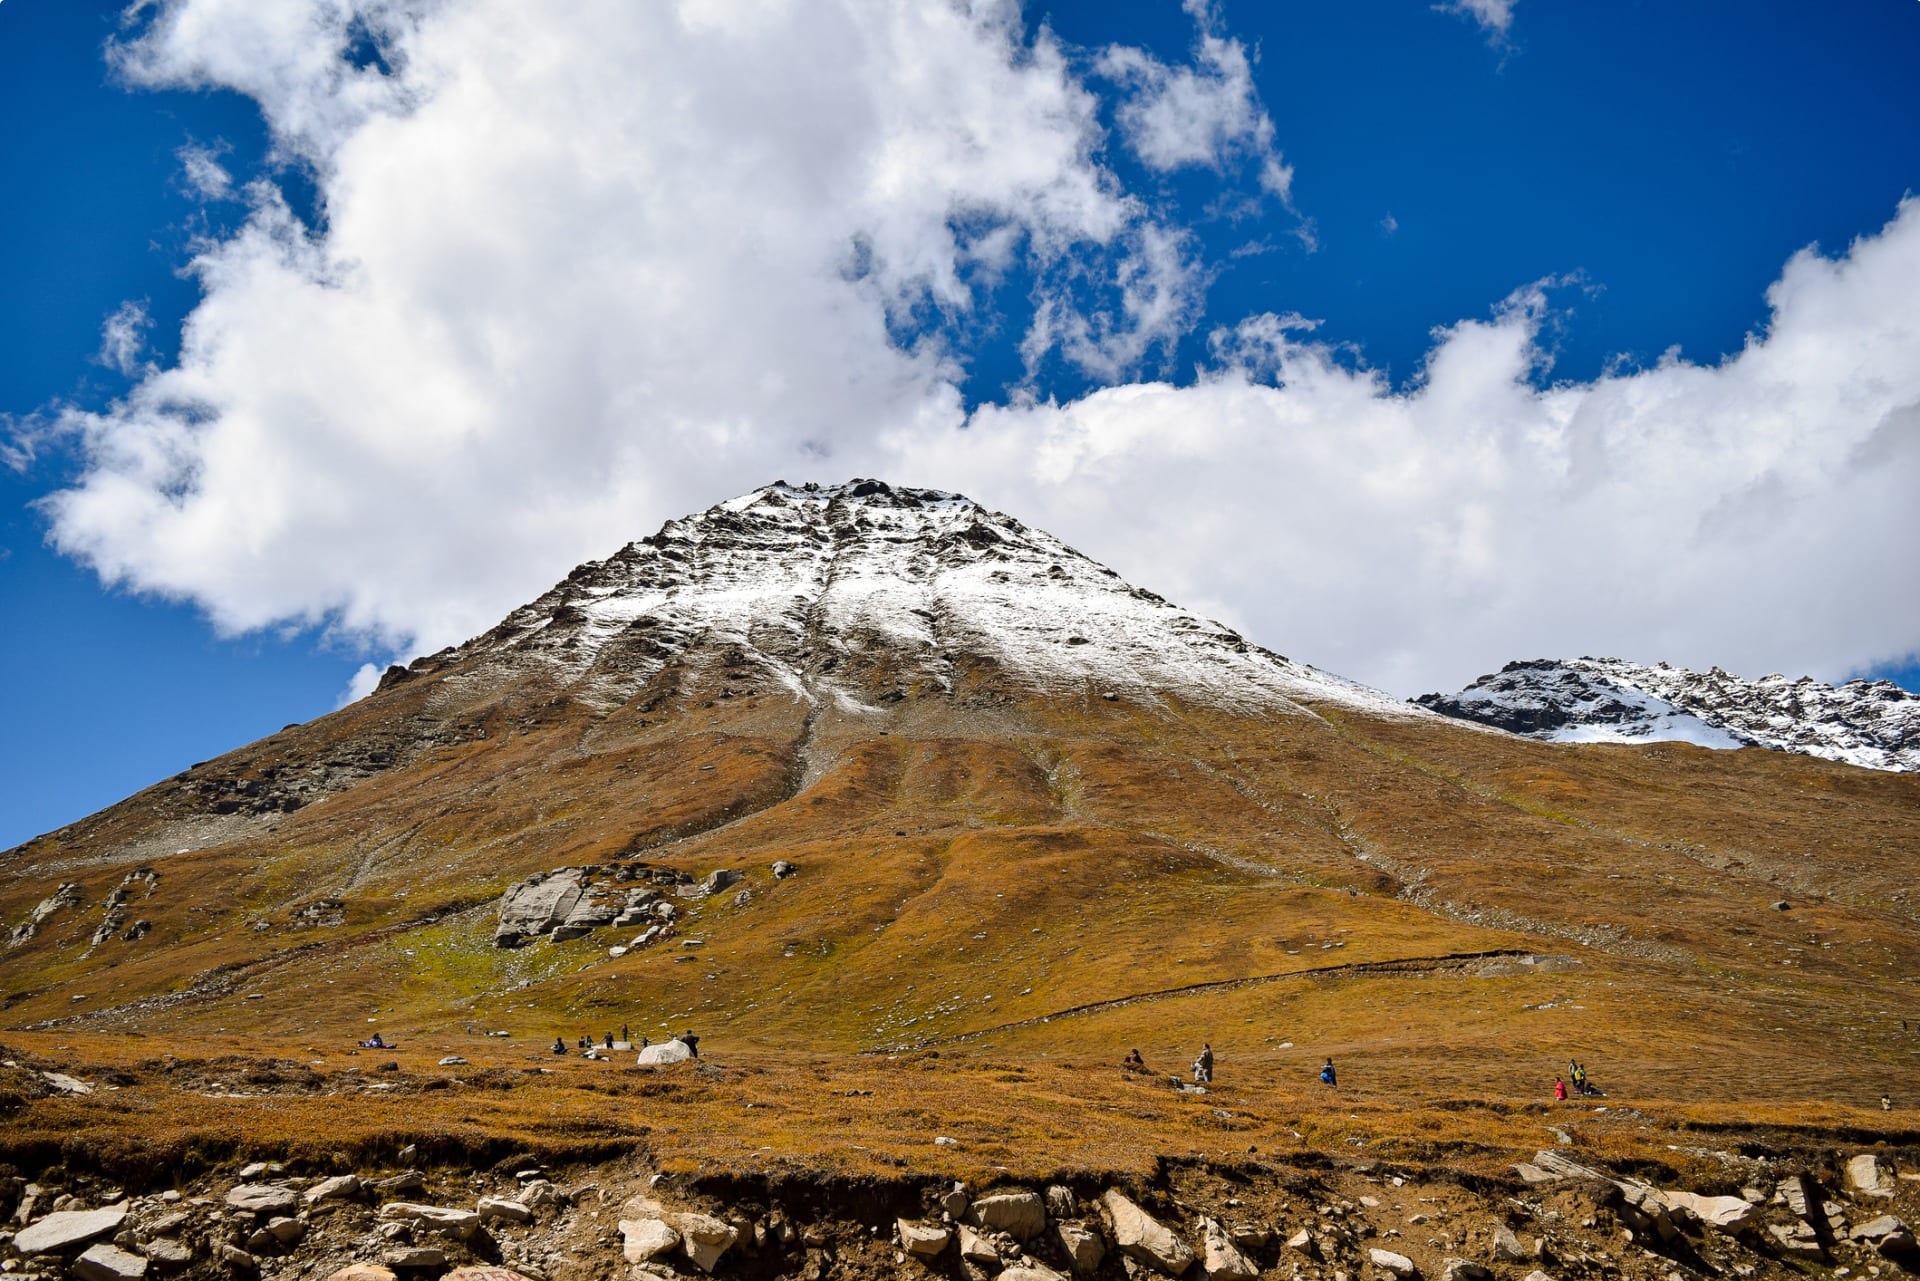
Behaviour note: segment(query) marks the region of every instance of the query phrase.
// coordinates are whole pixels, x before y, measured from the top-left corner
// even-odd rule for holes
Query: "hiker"
[[[1556,1075],[1554,1083],[1554,1092],[1556,1100],[1561,1101],[1565,1101],[1568,1096],[1567,1086],[1562,1078]]]
[[[552,1047],[552,1054],[563,1056],[569,1053],[562,1037],[557,1035],[554,1043]]]
[[[1883,1094],[1881,1101],[1881,1106],[1883,1111],[1892,1111],[1892,1101],[1889,1095]]]
[[[606,1032],[604,1038],[604,1048],[611,1050],[614,1044],[614,1038],[612,1032]]]
[[[1137,1048],[1132,1048],[1123,1060],[1123,1069],[1135,1071],[1146,1071],[1146,1066]]]
[[[1193,1064],[1193,1075],[1195,1083],[1210,1084],[1213,1077],[1214,1056],[1209,1043],[1203,1043],[1203,1048]]]
[[[360,1043],[364,1048],[389,1048],[378,1031],[376,1031],[371,1038]]]
[[[628,1025],[623,1024],[620,1036],[620,1040],[631,1045],[631,1040]]]
[[[1582,1065],[1576,1061],[1570,1060],[1569,1067],[1569,1074],[1574,1092],[1583,1096],[1587,1093],[1585,1073]]]
[[[679,1038],[687,1048],[691,1057],[696,1059],[699,1057],[697,1049],[699,1038],[690,1030],[683,1033]]]
[[[1337,1073],[1332,1059],[1328,1057],[1319,1073],[1319,1080],[1327,1086],[1337,1088]]]

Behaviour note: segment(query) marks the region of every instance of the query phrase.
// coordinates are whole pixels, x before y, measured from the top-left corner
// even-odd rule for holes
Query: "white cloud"
[[[1150,168],[1165,172],[1192,166],[1221,170],[1234,162],[1251,161],[1260,186],[1284,202],[1290,201],[1293,173],[1276,147],[1274,123],[1261,105],[1253,80],[1251,60],[1243,43],[1219,33],[1219,18],[1211,5],[1192,0],[1185,7],[1198,24],[1193,67],[1170,67],[1142,48],[1115,45],[1106,50],[1095,65],[1100,75],[1118,84],[1126,95],[1115,108],[1115,121],[1126,144]]]
[[[373,663],[365,663],[358,668],[350,679],[348,684],[336,702],[336,710],[349,704],[355,702],[373,692],[379,682],[384,669]]]
[[[1920,199],[1908,199],[1890,224],[1834,260],[1810,250],[1794,256],[1769,292],[1771,323],[1728,360],[1708,367],[1669,357],[1653,368],[1542,388],[1530,378],[1545,362],[1536,340],[1549,311],[1540,288],[1521,290],[1488,320],[1462,322],[1438,333],[1418,386],[1396,393],[1379,374],[1305,335],[1301,317],[1257,317],[1215,339],[1220,364],[1193,386],[1137,385],[1108,388],[1071,404],[982,409],[964,431],[902,431],[893,440],[905,471],[955,484],[1099,554],[1131,579],[1228,619],[1279,650],[1406,693],[1457,686],[1511,658],[1595,653],[1837,678],[1920,646],[1920,593],[1913,590],[1910,553],[1920,536],[1920,333],[1908,301],[1920,287]]]
[[[570,0],[553,4],[174,0],[116,52],[123,75],[138,85],[228,86],[257,98],[282,152],[311,164],[329,221],[323,231],[302,226],[270,186],[253,184],[246,226],[195,259],[205,299],[184,325],[179,359],[104,413],[69,415],[91,464],[79,485],[50,500],[57,543],[114,581],[205,603],[221,628],[245,629],[292,617],[380,635],[445,641],[487,624],[503,600],[541,587],[557,565],[620,541],[687,501],[857,453],[885,425],[960,413],[941,319],[964,329],[979,301],[967,271],[1023,263],[1040,283],[1038,343],[1114,377],[1190,323],[1202,277],[1184,234],[1160,223],[1100,165],[1096,102],[1050,37],[1025,33],[1013,8],[989,3],[797,4],[768,0],[672,5]],[[374,32],[392,77],[343,60],[361,32]],[[936,338],[902,351],[889,326],[931,324]]]
[[[225,200],[233,195],[232,177],[220,161],[227,148],[189,144],[175,153],[182,166],[182,177],[189,191],[205,200]]]
[[[131,376],[140,370],[140,360],[152,322],[144,301],[128,301],[122,303],[103,324],[101,345],[95,356],[97,362],[122,374]]]
[[[1497,45],[1505,43],[1511,32],[1514,9],[1519,0],[1447,0],[1434,6],[1436,10],[1464,16],[1477,23],[1486,34],[1489,42]]]
[[[328,224],[304,227],[269,185],[248,186],[246,224],[194,262],[204,297],[181,333],[180,356],[104,412],[67,414],[87,470],[47,504],[57,545],[119,583],[200,603],[228,630],[305,620],[428,650],[478,632],[567,571],[676,516],[768,481],[875,475],[963,490],[1056,532],[1150,588],[1231,619],[1274,648],[1406,692],[1458,683],[1511,657],[1589,652],[1835,676],[1920,642],[1920,597],[1902,575],[1920,536],[1920,340],[1908,300],[1920,293],[1920,204],[1837,259],[1798,255],[1772,289],[1769,329],[1717,367],[1680,361],[1542,389],[1539,331],[1552,315],[1540,287],[1438,333],[1419,385],[1397,390],[1298,316],[1255,317],[1216,336],[1214,362],[1190,387],[1124,381],[1201,316],[1195,241],[1107,168],[1096,92],[1048,36],[1027,34],[1007,3],[701,0],[696,3],[174,0],[120,58],[138,83],[228,85],[259,99],[283,152],[313,166]],[[1027,355],[1062,354],[1113,385],[1064,406],[1018,399],[967,415],[957,385],[958,339],[1005,301],[979,282],[1018,273],[1036,282]],[[1219,93],[1180,96],[1192,118],[1141,133],[1174,159],[1187,138],[1269,149],[1272,134],[1222,124]],[[392,77],[342,61],[371,32]],[[1204,68],[1208,39],[1226,41],[1210,8],[1194,0]]]

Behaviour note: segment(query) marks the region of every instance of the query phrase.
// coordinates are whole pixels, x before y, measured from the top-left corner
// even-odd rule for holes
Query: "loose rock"
[[[670,1225],[660,1219],[651,1217],[634,1220],[620,1219],[618,1227],[624,1238],[623,1256],[629,1263],[644,1263],[672,1250],[680,1244],[680,1234]]]
[[[13,1239],[13,1250],[23,1255],[63,1252],[118,1231],[127,1216],[128,1208],[125,1202],[95,1210],[53,1212],[22,1230]]]
[[[915,1223],[904,1219],[897,1221],[896,1227],[901,1245],[907,1254],[920,1259],[930,1259],[939,1255],[945,1250],[953,1234],[944,1226]]]
[[[279,1185],[255,1184],[242,1184],[235,1187],[226,1195],[225,1202],[229,1208],[260,1214],[274,1215],[292,1212],[297,1206],[299,1198],[293,1190]]]
[[[380,1217],[384,1220],[398,1220],[419,1223],[454,1239],[464,1241],[472,1237],[479,1229],[480,1217],[476,1212],[457,1209],[399,1202],[381,1206]]]
[[[1505,1224],[1495,1225],[1493,1237],[1492,1253],[1496,1262],[1515,1263],[1526,1261],[1529,1257],[1516,1235]]]
[[[329,1200],[358,1198],[362,1190],[361,1180],[354,1174],[346,1174],[325,1179],[307,1189],[302,1198],[310,1205]]]
[[[1087,1225],[1077,1222],[1059,1222],[1055,1227],[1056,1234],[1074,1272],[1082,1276],[1090,1276],[1098,1269],[1105,1255],[1105,1242],[1099,1233]]]
[[[519,1223],[528,1223],[534,1218],[533,1211],[527,1206],[519,1202],[504,1198],[482,1197],[477,1201],[476,1212],[482,1220],[499,1219]]]
[[[1173,1233],[1117,1190],[1109,1190],[1101,1199],[1113,1221],[1115,1243],[1127,1257],[1174,1277],[1180,1277],[1196,1260],[1193,1251]]]
[[[1258,1275],[1258,1268],[1246,1258],[1219,1223],[1207,1218],[1203,1222],[1204,1268],[1210,1281],[1249,1281]]]
[[[738,1230],[724,1221],[696,1213],[682,1213],[671,1220],[682,1236],[682,1248],[687,1258],[703,1271],[711,1272],[719,1260],[738,1238]]]
[[[1417,1269],[1412,1260],[1406,1256],[1390,1251],[1378,1248],[1370,1248],[1368,1257],[1374,1266],[1399,1278],[1411,1278],[1417,1275]]]
[[[74,1260],[71,1266],[72,1274],[84,1281],[138,1281],[145,1277],[149,1264],[147,1259],[106,1243],[99,1243],[91,1246]]]
[[[970,1215],[978,1226],[995,1231],[1003,1231],[1023,1242],[1040,1234],[1045,1229],[1046,1217],[1045,1203],[1039,1193],[1025,1189],[993,1193],[976,1199],[971,1206]]]
[[[1895,1189],[1891,1180],[1887,1177],[1875,1155],[1870,1153],[1855,1156],[1846,1164],[1846,1184],[1856,1195],[1880,1198],[1892,1198],[1895,1194]]]

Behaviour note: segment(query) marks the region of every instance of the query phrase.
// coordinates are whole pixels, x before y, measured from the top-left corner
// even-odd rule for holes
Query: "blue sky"
[[[490,0],[174,1],[132,17],[88,0],[0,1],[0,230],[1,656],[0,847],[74,819],[191,763],[332,707],[374,666],[475,632],[588,557],[762,481],[882,473],[972,493],[1290,654],[1410,694],[1542,653],[1585,652],[1820,675],[1888,674],[1916,688],[1908,442],[1920,426],[1896,371],[1920,366],[1920,344],[1898,324],[1909,223],[1900,202],[1920,185],[1920,3],[1475,4],[1039,4],[963,24],[903,2],[888,29],[828,5],[796,40],[771,7],[712,5],[704,26],[559,3],[536,18]],[[1743,363],[1730,360],[1773,325],[1781,339]],[[1781,419],[1743,434],[1761,404]]]

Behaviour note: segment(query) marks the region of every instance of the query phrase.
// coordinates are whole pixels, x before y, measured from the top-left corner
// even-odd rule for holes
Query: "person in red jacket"
[[[1560,1101],[1564,1101],[1568,1098],[1568,1093],[1566,1085],[1563,1079],[1557,1076],[1555,1077],[1554,1088],[1555,1098]]]

